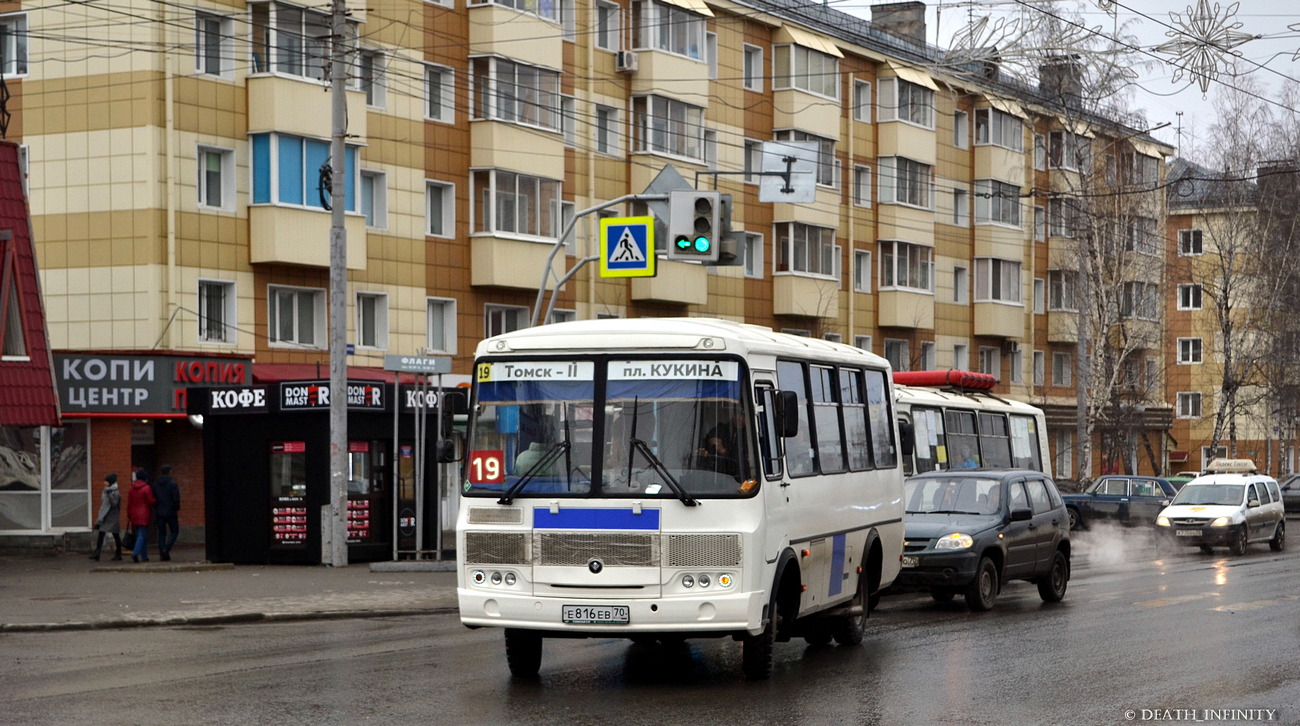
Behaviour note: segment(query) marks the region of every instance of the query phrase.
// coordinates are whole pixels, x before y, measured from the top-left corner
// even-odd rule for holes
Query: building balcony
[[[878,156],[903,156],[922,163],[935,164],[937,155],[936,131],[919,127],[905,122],[896,121],[878,124]],[[838,123],[839,116],[835,113],[834,117]]]
[[[891,239],[933,246],[935,242],[934,230],[937,217],[933,211],[899,204],[877,204],[876,209],[878,225],[877,239]]]
[[[878,325],[882,327],[891,327],[930,330],[934,329],[934,294],[903,290],[880,290],[877,295],[878,301]]]
[[[662,258],[656,261],[656,276],[631,278],[631,300],[639,302],[652,302],[697,305],[705,305],[708,300],[708,277],[705,265],[688,262],[670,261]]]
[[[839,113],[826,113],[827,104],[835,104],[824,97],[796,89],[773,91],[773,129],[795,129],[830,139],[840,139],[843,134],[841,126],[842,119]]]
[[[564,43],[560,25],[533,14],[513,9],[501,4],[469,4],[469,43],[471,55],[497,55],[525,63],[557,69],[562,65]]]
[[[836,317],[839,313],[839,284],[838,280],[811,277],[795,274],[777,274],[773,280],[774,314],[807,317]]]
[[[638,66],[638,70],[630,74],[632,95],[650,94],[669,97],[697,107],[708,108],[710,96],[710,85],[707,62],[657,50],[641,49],[635,51]]]
[[[254,75],[247,79],[248,130],[253,133],[271,131],[319,138],[330,138],[332,134],[332,104],[328,86],[315,81],[272,75]],[[349,137],[363,141],[367,136],[367,111],[365,95],[362,91],[346,91]]]
[[[1026,333],[1025,308],[1021,305],[1015,305],[996,302],[975,302],[973,335],[1011,339],[1022,339]]]
[[[1074,311],[1049,311],[1047,315],[1048,321],[1047,339],[1049,343],[1055,343],[1078,344],[1078,313]]]
[[[333,215],[328,211],[268,205],[249,206],[250,246],[250,264],[277,263],[326,268],[330,267],[330,240]],[[346,267],[350,270],[365,270],[367,263],[367,235],[364,215],[347,214],[344,223],[347,241]]]
[[[471,123],[471,168],[491,168],[508,170],[549,179],[565,179],[565,159],[563,137],[558,133],[548,133],[534,127],[489,120],[482,120]]]
[[[475,236],[470,239],[471,255],[471,285],[501,287],[537,291],[542,280],[542,272],[553,248],[552,243],[488,236]],[[562,252],[556,254],[552,263],[553,279],[560,277],[566,272],[566,257]]]
[[[1029,157],[1025,152],[1019,152],[993,145],[977,145],[974,150],[974,179],[994,179],[1024,187],[1026,169]]]

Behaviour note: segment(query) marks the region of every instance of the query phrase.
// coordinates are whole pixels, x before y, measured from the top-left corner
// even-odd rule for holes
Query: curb
[[[60,623],[0,623],[0,633],[22,633],[124,629],[152,627],[205,626],[267,622],[282,622],[432,615],[459,612],[457,607],[444,606],[428,608],[415,608],[400,610],[350,610],[297,613],[275,613],[249,612],[202,616],[172,616],[149,619],[122,619],[98,621],[76,621]]]
[[[191,562],[150,562],[102,565],[92,566],[89,571],[93,573],[165,573],[207,571],[234,570],[236,566],[232,563]]]

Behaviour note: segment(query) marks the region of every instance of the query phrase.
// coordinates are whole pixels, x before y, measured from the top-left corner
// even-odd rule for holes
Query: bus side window
[[[841,368],[839,372],[840,397],[847,444],[848,466],[851,471],[860,471],[873,468],[865,396],[861,369]]]
[[[778,361],[777,366],[778,385],[783,393],[795,393],[799,404],[795,406],[798,424],[798,431],[785,445],[787,470],[792,477],[807,476],[817,472],[816,456],[811,435],[810,419],[807,405],[809,397],[804,365],[796,361]]]
[[[776,417],[778,409],[775,390],[770,385],[759,385],[758,390],[759,412],[759,443],[764,473],[769,478],[779,478],[783,473],[780,430]]]
[[[894,437],[895,425],[891,408],[891,401],[884,371],[876,370],[865,370],[866,396],[873,459],[876,467],[884,469],[897,467],[897,454]]]
[[[975,413],[970,411],[948,409],[945,413],[949,462],[953,469],[979,468],[981,464]]]
[[[1000,413],[991,413],[982,412],[978,414],[980,445],[983,466],[994,468],[1009,468],[1012,464],[1009,432],[1006,416]]]

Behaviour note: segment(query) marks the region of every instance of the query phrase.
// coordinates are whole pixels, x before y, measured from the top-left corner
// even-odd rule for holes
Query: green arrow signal
[[[684,251],[690,249],[692,245],[691,240],[686,237],[682,236],[677,238],[675,242],[677,248]]]

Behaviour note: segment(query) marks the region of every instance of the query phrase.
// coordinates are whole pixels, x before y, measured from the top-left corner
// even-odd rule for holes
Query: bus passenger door
[[[755,395],[757,407],[760,467],[762,473],[761,492],[763,499],[765,530],[763,537],[763,554],[765,559],[776,557],[789,536],[787,486],[782,456],[784,445],[777,415],[777,391],[774,383],[769,376],[755,374]]]

